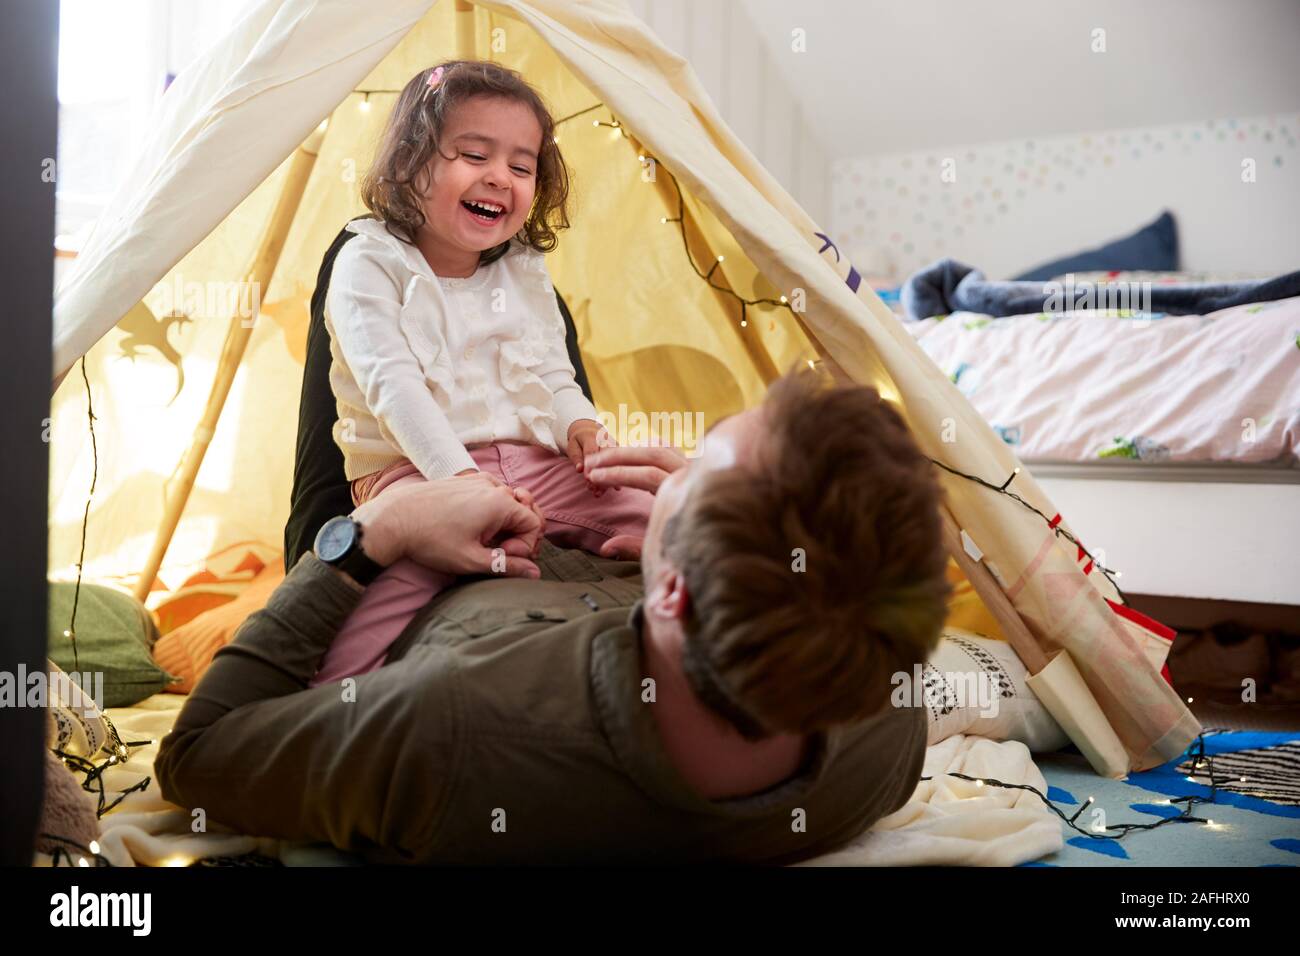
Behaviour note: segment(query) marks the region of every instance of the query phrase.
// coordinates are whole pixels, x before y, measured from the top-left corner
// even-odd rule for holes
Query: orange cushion
[[[267,564],[252,580],[241,594],[234,599],[204,612],[159,638],[153,649],[154,658],[166,671],[181,678],[180,682],[165,687],[168,692],[189,693],[210,664],[217,650],[232,641],[237,630],[248,616],[265,606],[271,593],[284,578],[283,561],[278,559]]]

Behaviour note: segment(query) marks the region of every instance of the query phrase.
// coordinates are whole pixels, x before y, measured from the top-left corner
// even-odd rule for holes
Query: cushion
[[[76,584],[67,582],[50,582],[48,594],[48,657],[66,672],[102,672],[104,700],[98,702],[103,708],[131,706],[161,690],[175,679],[159,666],[150,654],[158,636],[158,630],[148,610],[130,594],[105,586],[82,583],[77,604],[75,662],[72,643],[64,634],[69,624]]]
[[[1074,254],[1039,266],[1014,277],[1018,281],[1046,281],[1071,273],[1075,274],[1092,271],[1176,271],[1179,267],[1179,254],[1176,224],[1171,213],[1166,210],[1154,221],[1131,235],[1118,239],[1098,248]]]
[[[237,598],[203,613],[159,638],[154,648],[154,658],[171,673],[177,675],[178,681],[167,688],[170,692],[189,693],[209,666],[216,651],[232,641],[238,629],[249,615],[265,606],[271,593],[284,578],[283,561],[276,560],[267,563]]]

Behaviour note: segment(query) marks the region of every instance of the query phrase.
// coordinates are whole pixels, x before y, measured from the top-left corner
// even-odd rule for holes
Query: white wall
[[[741,5],[772,54],[770,62],[805,100],[809,123],[836,158],[1100,130],[1139,127],[1300,110],[1300,3],[1295,0],[721,0]],[[807,52],[791,53],[791,30],[806,31]],[[1093,53],[1093,30],[1105,29],[1106,51]]]
[[[828,173],[830,157],[823,142],[803,114],[803,98],[795,93],[776,65],[775,59],[740,0],[628,0],[628,5],[670,49],[688,59],[727,125],[818,224],[827,222],[830,205]]]
[[[1177,220],[1184,271],[1282,273],[1300,268],[1300,114],[1230,117],[1195,123],[964,145],[833,162],[831,234],[861,272],[894,283],[938,258],[949,256],[983,270],[991,278],[1007,278],[1042,262],[1126,235],[1169,208]]]

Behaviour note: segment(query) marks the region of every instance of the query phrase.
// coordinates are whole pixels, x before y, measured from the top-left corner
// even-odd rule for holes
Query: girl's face
[[[530,108],[521,103],[496,97],[476,96],[459,105],[445,123],[440,150],[430,161],[423,205],[426,221],[422,231],[445,268],[459,269],[466,266],[471,274],[478,262],[478,253],[505,242],[522,228],[532,207],[536,188],[538,159],[542,135],[541,126]],[[470,208],[474,202],[485,204],[496,212]]]

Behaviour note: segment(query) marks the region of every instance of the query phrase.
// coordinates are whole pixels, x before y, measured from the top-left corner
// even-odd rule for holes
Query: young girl
[[[582,475],[583,456],[611,442],[577,383],[566,350],[564,325],[542,255],[557,244],[554,228],[567,228],[568,174],[554,138],[554,122],[537,93],[515,73],[488,61],[452,61],[416,75],[401,92],[361,196],[375,217],[348,225],[355,234],[335,259],[324,313],[333,351],[330,379],[340,417],[334,431],[357,504],[406,482],[439,480],[481,470],[510,486],[528,488],[545,516],[548,539],[595,552],[617,535],[643,536],[652,497],[631,487],[595,492]],[[404,626],[452,578],[403,559],[373,581],[323,659],[312,686],[377,669]]]

